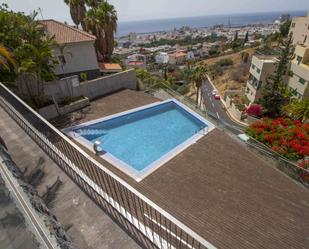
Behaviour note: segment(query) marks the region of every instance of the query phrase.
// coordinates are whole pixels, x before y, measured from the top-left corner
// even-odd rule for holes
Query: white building
[[[167,64],[169,61],[169,55],[165,52],[161,52],[155,56],[155,60],[157,64]]]
[[[133,68],[146,68],[147,59],[145,55],[139,54],[131,54],[133,55],[129,55],[125,61],[126,66]]]
[[[193,51],[190,51],[188,52],[186,57],[187,61],[191,61],[195,60],[195,55]]]
[[[289,89],[290,89],[295,98],[300,99],[309,99],[309,46],[299,45],[297,46],[296,46],[294,59],[291,62],[291,66],[290,70],[294,73],[292,73],[292,77],[289,77],[288,82]]]
[[[250,102],[252,103],[256,101],[262,97],[263,95],[264,88],[266,84],[267,77],[275,71],[275,64],[277,60],[275,57],[271,56],[260,56],[256,55],[252,57],[252,61],[251,63],[249,80],[247,82],[246,89],[245,93]]]
[[[306,17],[294,17],[291,24],[290,31],[293,35],[293,44],[295,45],[300,44],[304,44],[309,45],[309,11]]]
[[[98,63],[95,49],[94,45],[96,37],[88,33],[78,29],[54,20],[44,20],[39,22],[44,26],[49,36],[54,37],[57,44],[52,46],[54,56],[58,59],[59,63],[54,70],[55,72],[60,78],[75,75],[79,75],[82,73],[86,73],[88,79],[92,79],[100,76],[100,71]]]

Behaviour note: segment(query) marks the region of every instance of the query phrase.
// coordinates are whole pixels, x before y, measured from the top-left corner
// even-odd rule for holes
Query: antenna
[[[44,20],[42,12],[43,11],[42,8],[39,7],[38,10],[39,14],[40,13],[42,20]]]

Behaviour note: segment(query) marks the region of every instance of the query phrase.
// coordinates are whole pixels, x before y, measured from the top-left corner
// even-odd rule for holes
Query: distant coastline
[[[127,35],[132,32],[139,33],[149,33],[163,31],[169,31],[175,28],[180,28],[186,26],[193,28],[202,28],[217,25],[227,25],[230,19],[231,26],[236,26],[254,24],[265,24],[274,22],[280,15],[284,13],[288,13],[292,16],[299,16],[306,15],[306,11],[301,11],[279,12],[277,11],[275,12],[260,13],[221,15],[202,16],[196,17],[191,17],[177,18],[165,19],[149,20],[141,21],[119,22],[117,35],[118,37]]]

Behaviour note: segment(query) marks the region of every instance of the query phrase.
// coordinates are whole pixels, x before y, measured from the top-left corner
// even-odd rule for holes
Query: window
[[[253,68],[251,69],[255,69],[255,65],[253,63],[251,67]]]
[[[61,65],[65,65],[66,63],[66,61],[64,55],[60,55],[59,57],[58,55],[58,61],[59,61]]]
[[[258,67],[257,69],[257,73],[261,74],[260,73],[261,71]]]
[[[294,88],[290,87],[290,90],[293,95],[294,96],[298,96],[298,94],[297,89],[292,89]]]
[[[301,56],[297,56],[296,60],[298,65],[301,63],[302,59],[302,57]]]
[[[304,85],[306,82],[306,80],[300,77],[299,80],[300,83]]]

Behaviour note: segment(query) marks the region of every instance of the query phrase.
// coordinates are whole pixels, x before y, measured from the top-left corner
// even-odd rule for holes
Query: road
[[[209,113],[221,122],[227,128],[233,133],[237,135],[243,133],[244,126],[241,125],[233,121],[224,109],[223,103],[219,100],[214,99],[213,95],[212,97],[212,92],[214,89],[210,82],[207,79],[203,84],[201,88],[201,92],[204,104],[208,113]]]

